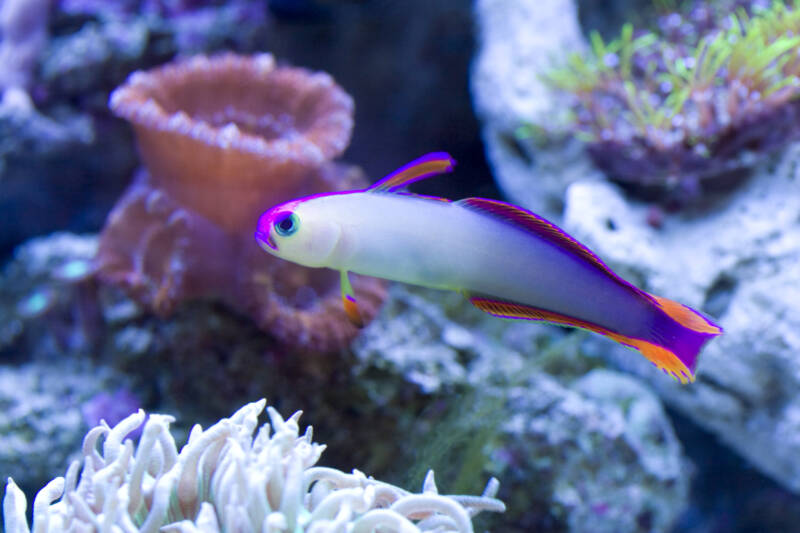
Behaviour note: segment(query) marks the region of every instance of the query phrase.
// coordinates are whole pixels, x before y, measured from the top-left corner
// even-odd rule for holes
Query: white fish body
[[[326,267],[341,271],[343,303],[352,323],[361,324],[355,296],[346,274],[350,272],[434,288],[463,292],[477,308],[503,318],[541,320],[591,330],[638,350],[660,368],[684,382],[692,379],[698,353],[707,340],[723,332],[718,326],[694,310],[673,301],[648,294],[617,276],[594,254],[556,226],[524,209],[494,200],[471,198],[455,202],[440,198],[422,197],[398,191],[407,184],[452,169],[453,160],[446,154],[434,152],[407,165],[365,190],[323,194],[285,202],[266,211],[259,220],[255,238],[266,252],[308,267]]]
[[[489,295],[546,309],[608,327],[630,331],[642,329],[641,316],[627,311],[634,305],[646,306],[635,295],[601,273],[587,269],[564,250],[508,224],[469,209],[459,204],[406,195],[386,193],[358,192],[317,197],[297,206],[295,212],[303,225],[312,217],[320,217],[340,227],[338,242],[325,262],[314,266],[321,266],[433,288]],[[615,309],[626,310],[615,314]]]

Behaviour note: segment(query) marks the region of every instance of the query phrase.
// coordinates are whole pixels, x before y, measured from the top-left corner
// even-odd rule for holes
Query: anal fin
[[[615,341],[626,346],[637,350],[656,366],[684,384],[695,380],[692,372],[677,355],[666,347],[638,338],[629,337],[592,323],[547,310],[514,302],[480,296],[467,295],[471,303],[480,310],[501,318],[544,321],[563,326],[585,329],[606,336]]]

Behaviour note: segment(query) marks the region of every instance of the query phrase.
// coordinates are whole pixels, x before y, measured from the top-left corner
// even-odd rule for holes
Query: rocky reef
[[[796,200],[798,147],[792,143],[776,154],[756,143],[731,152],[730,157],[748,159],[749,177],[731,181],[704,196],[702,201],[678,213],[661,213],[629,187],[613,183],[591,160],[569,128],[554,136],[534,134],[522,144],[516,128],[523,123],[538,123],[569,105],[545,78],[554,64],[564,64],[565,54],[585,52],[589,45],[578,30],[577,5],[572,2],[551,3],[552,11],[521,1],[512,8],[488,1],[477,4],[483,42],[473,77],[477,110],[484,119],[484,138],[499,184],[514,201],[563,219],[563,227],[604,259],[615,271],[645,290],[692,305],[719,320],[726,333],[707,347],[700,360],[697,382],[690,387],[674,386],[653,375],[651,366],[630,356],[630,352],[589,337],[583,349],[645,379],[667,404],[710,433],[784,488],[779,499],[795,501],[798,490],[798,435],[796,399],[798,300],[794,281],[799,277],[797,221],[800,217]],[[775,4],[765,16],[780,19],[791,8]],[[520,31],[527,26],[541,29],[536,38]],[[510,31],[503,32],[505,20],[514,19]],[[494,88],[500,97],[489,103]],[[762,140],[761,129],[750,133]],[[757,150],[751,159],[745,150]],[[521,87],[512,93],[507,87]]]
[[[466,305],[460,295],[393,287],[386,305],[349,350],[322,357],[288,353],[249,321],[210,301],[179,309],[169,320],[156,318],[115,288],[87,283],[84,278],[54,279],[53,274],[92,258],[98,239],[63,235],[36,240],[19,249],[0,281],[2,323],[16,323],[5,332],[0,350],[14,370],[23,360],[38,364],[53,351],[64,361],[63,375],[87,376],[84,360],[111,372],[114,385],[105,390],[129,390],[116,403],[174,413],[181,417],[170,427],[181,436],[191,432],[180,420],[193,419],[206,426],[257,394],[268,395],[283,412],[303,408],[309,420],[330,445],[325,464],[348,471],[356,463],[361,471],[404,487],[421,483],[428,468],[436,469],[439,480],[457,492],[476,492],[492,476],[504,480],[497,496],[508,504],[506,514],[485,518],[490,530],[522,531],[538,528],[555,530],[642,531],[669,528],[685,507],[691,470],[664,411],[651,393],[627,376],[597,369],[602,360],[585,357],[575,335],[554,334],[550,328],[493,319]],[[51,413],[72,413],[74,430],[55,441],[34,433],[28,438],[53,445],[52,457],[63,457],[80,447],[80,427],[89,427],[88,413],[110,419],[112,402],[87,395],[63,410],[58,403],[48,404]],[[28,490],[61,473],[46,468],[14,479]],[[40,312],[20,315],[17,306],[40,294],[49,296]]]
[[[104,368],[99,368],[88,360],[77,363],[51,360],[50,364],[27,363],[19,365],[3,365],[0,369],[0,402],[4,407],[0,419],[0,469],[3,475],[17,479],[28,492],[35,490],[35,485],[48,478],[66,465],[80,440],[87,423],[84,408],[91,405],[96,396],[124,385],[126,379]]]
[[[575,183],[568,189],[565,225],[622,271],[654,293],[669,294],[720,318],[727,333],[705,350],[700,364],[696,386],[688,390],[676,389],[653,381],[654,386],[675,406],[746,456],[751,462],[795,491],[800,491],[800,454],[797,447],[800,430],[796,423],[798,410],[796,391],[799,371],[797,328],[800,323],[796,282],[800,273],[800,206],[796,201],[800,148],[792,145],[777,161],[757,167],[750,180],[703,216],[670,217],[661,229],[651,228],[645,221],[646,206],[628,201],[620,190],[607,183]],[[616,350],[613,357],[622,365],[642,375],[649,372]]]
[[[623,185],[627,193],[671,210],[705,200],[740,183],[756,163],[797,137],[795,121],[797,95],[794,51],[800,42],[795,38],[800,12],[788,3],[731,0],[723,2],[687,2],[681,6],[639,6],[636,19],[642,30],[627,22],[610,41],[594,29],[582,36],[576,2],[554,2],[534,13],[525,1],[511,6],[489,1],[477,4],[482,45],[476,59],[472,79],[476,110],[484,123],[484,138],[499,184],[509,196],[538,212],[559,217],[566,185],[577,180],[610,179]],[[584,17],[593,18],[590,2],[581,10]],[[653,214],[652,223],[657,225],[661,218]],[[650,14],[651,26],[641,21]]]
[[[118,525],[124,530],[168,526],[167,531],[244,530],[256,522],[279,531],[320,517],[319,527],[387,520],[408,530],[448,529],[519,532],[794,531],[799,488],[797,378],[797,258],[796,145],[779,156],[736,154],[729,160],[753,170],[749,180],[712,180],[725,186],[675,215],[654,210],[617,177],[605,174],[574,123],[575,96],[549,76],[571,53],[618,56],[644,34],[620,27],[643,2],[491,0],[393,3],[259,0],[61,0],[49,3],[47,17],[27,18],[49,2],[6,0],[0,9],[0,56],[16,55],[0,69],[0,253],[5,259],[0,276],[0,474],[13,477],[6,489],[3,516],[9,533]],[[629,280],[650,291],[691,304],[720,320],[727,332],[703,353],[695,384],[682,388],[629,352],[598,336],[548,326],[499,320],[474,310],[460,295],[396,286],[377,290],[366,329],[328,327],[305,311],[342,319],[336,277],[272,263],[252,242],[245,218],[283,197],[247,181],[211,183],[209,175],[243,176],[274,163],[289,176],[281,195],[362,185],[426,151],[449,150],[460,163],[452,177],[421,184],[419,191],[451,197],[498,196],[486,167],[467,90],[473,9],[480,46],[470,79],[489,163],[506,198],[559,222]],[[220,60],[270,97],[310,93],[260,84],[259,75],[302,79],[328,91],[322,129],[338,129],[327,147],[312,142],[288,157],[300,113],[288,113],[288,123],[251,114],[204,105],[218,95],[245,101],[236,83],[219,82],[201,98],[193,91]],[[686,44],[720,22],[691,15],[656,21]],[[264,146],[288,131],[282,159],[201,156],[205,144],[226,154]],[[284,419],[276,414],[302,411],[326,450],[301,433],[297,415]],[[158,88],[156,77],[178,78],[191,70],[189,87]],[[611,14],[617,22],[593,40],[586,28]],[[741,29],[770,6],[737,13]],[[276,408],[255,436],[264,407],[263,396]],[[353,125],[353,142],[342,157],[367,171],[332,161],[345,149]],[[108,110],[109,95],[134,71],[125,93],[118,93]],[[484,496],[443,497],[436,486],[454,493]],[[250,140],[252,130],[267,130],[266,139]],[[90,232],[48,234],[56,228]],[[286,469],[260,469],[274,460]],[[397,488],[423,486],[419,495]]]
[[[541,123],[556,124],[551,115],[569,107],[570,101],[563,92],[557,91],[542,78],[543,72],[568,51],[581,50],[586,46],[578,21],[576,4],[571,0],[556,0],[541,4],[525,1],[512,3],[494,0],[482,0],[476,3],[476,18],[480,42],[470,79],[475,110],[482,123],[482,134],[487,155],[496,181],[506,196],[514,202],[555,221],[562,215],[564,191],[570,182],[592,178],[603,179],[602,175],[593,165],[582,144],[572,136],[542,135],[540,147],[532,142],[521,142],[518,131],[523,125]]]
[[[0,87],[13,87],[0,102],[0,156],[3,185],[0,207],[3,224],[0,233],[0,255],[7,256],[16,244],[29,237],[61,229],[77,231],[98,230],[112,204],[124,189],[137,162],[129,131],[107,111],[108,93],[123,81],[130,71],[160,64],[175,55],[209,51],[228,45],[246,50],[254,47],[254,38],[264,31],[267,18],[263,2],[163,2],[23,1],[3,1],[1,56],[7,57],[0,72]]]

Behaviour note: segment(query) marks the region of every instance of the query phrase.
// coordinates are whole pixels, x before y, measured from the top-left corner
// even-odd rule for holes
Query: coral
[[[342,312],[336,273],[298,267],[268,256],[254,245],[252,237],[258,214],[269,207],[297,196],[358,187],[365,182],[357,169],[329,161],[347,147],[352,127],[352,100],[328,75],[290,67],[277,67],[271,55],[239,56],[228,54],[209,58],[200,56],[134,75],[110,96],[111,110],[132,122],[145,166],[109,216],[101,238],[98,256],[99,275],[107,282],[123,286],[158,314],[169,315],[182,300],[213,296],[255,319],[259,326],[286,342],[324,351],[343,347],[357,332]],[[374,316],[385,292],[381,281],[357,277],[354,285],[367,320]]]
[[[680,205],[698,197],[704,188],[722,188],[734,183],[743,170],[751,168],[756,153],[765,153],[798,136],[800,61],[796,58],[800,43],[800,2],[789,6],[780,1],[765,9],[758,2],[726,2],[714,9],[699,3],[685,18],[678,14],[662,16],[660,32],[635,33],[631,24],[624,25],[620,38],[606,43],[597,32],[591,33],[591,52],[572,54],[565,66],[548,71],[545,78],[557,88],[573,94],[577,103],[570,121],[596,163],[613,179],[630,184],[637,190]],[[738,5],[735,15],[727,15]]]
[[[482,496],[440,496],[430,471],[419,495],[373,479],[354,469],[352,475],[330,468],[315,466],[325,446],[313,442],[310,427],[300,436],[298,422],[300,411],[285,421],[271,406],[267,410],[271,424],[263,424],[254,435],[265,400],[249,404],[205,430],[195,425],[186,444],[179,453],[168,429],[173,417],[153,414],[148,417],[137,447],[126,435],[145,421],[144,411],[133,414],[112,428],[103,423],[89,431],[82,446],[83,466],[74,460],[64,477],[55,478],[40,491],[34,500],[33,527],[35,531],[77,531],[94,530],[198,532],[202,531],[331,532],[344,530],[358,532],[473,532],[471,517],[482,511],[504,512],[504,504],[493,497],[499,484],[493,479]],[[25,496],[9,478],[3,506],[6,532],[28,531]]]
[[[151,181],[178,202],[210,219],[227,231],[251,230],[254,217],[277,197],[295,193],[318,178],[314,172],[326,161],[342,153],[348,144],[352,127],[353,103],[349,96],[327,75],[289,67],[277,68],[272,55],[239,56],[225,54],[213,57],[198,56],[143,73],[134,73],[125,84],[112,94],[109,104],[113,112],[133,124],[142,158],[151,175]]]

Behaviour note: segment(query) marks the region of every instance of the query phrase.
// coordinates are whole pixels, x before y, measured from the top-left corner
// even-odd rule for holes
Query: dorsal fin
[[[556,225],[541,217],[531,212],[516,206],[500,201],[482,198],[467,198],[456,202],[456,204],[502,221],[542,238],[560,248],[565,250],[593,266],[618,283],[634,291],[652,302],[652,297],[647,293],[629,283],[617,275],[600,259],[591,251]]]
[[[430,200],[448,203],[453,202],[450,199],[442,197],[426,195],[419,194],[406,191],[402,191],[394,193],[399,195],[414,198],[426,200]]]
[[[406,164],[366,189],[367,191],[376,192],[394,192],[415,182],[440,174],[452,171],[456,161],[446,152],[434,152],[425,155],[417,159]]]

